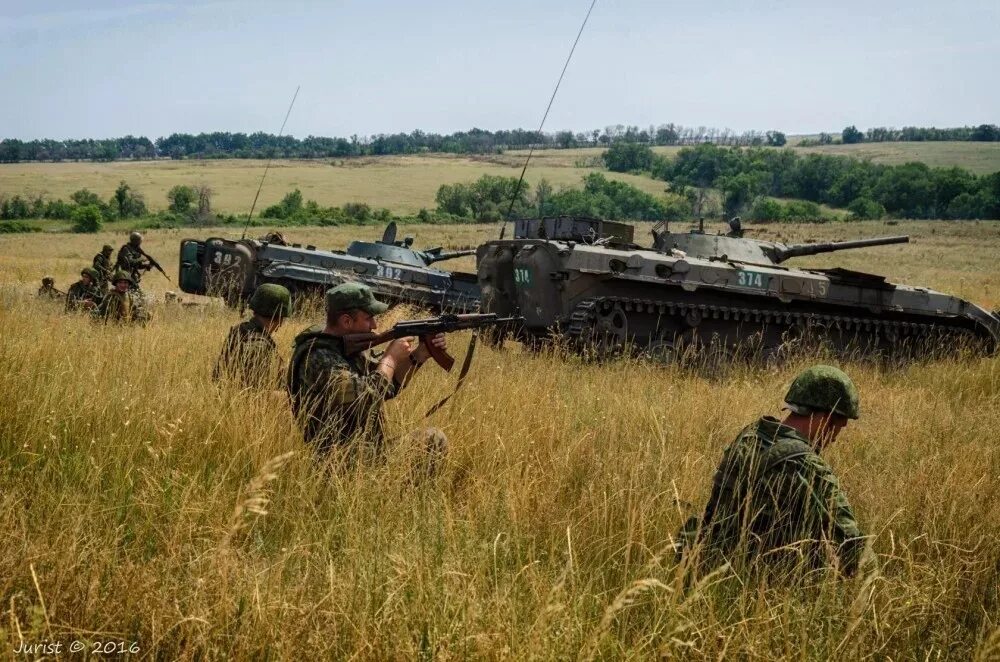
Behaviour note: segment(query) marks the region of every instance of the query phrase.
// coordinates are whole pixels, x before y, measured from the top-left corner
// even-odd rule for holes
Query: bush
[[[179,214],[189,214],[192,205],[198,198],[197,193],[193,187],[182,185],[176,185],[168,191],[167,196],[170,211]]]
[[[852,213],[852,218],[860,220],[877,220],[883,218],[886,212],[885,208],[880,204],[869,198],[857,198],[848,205],[848,211]]]
[[[101,209],[96,205],[91,204],[79,207],[72,213],[72,219],[74,222],[73,231],[79,233],[95,233],[101,230],[104,216]]]
[[[624,142],[615,142],[602,156],[604,163],[609,170],[616,172],[630,172],[651,170],[654,159],[654,154],[650,147],[644,144]]]
[[[758,197],[754,202],[749,213],[749,219],[756,221],[781,221],[785,220],[785,206],[776,200],[765,197]]]
[[[0,223],[0,234],[11,233],[41,232],[41,228],[29,225],[25,223],[17,221],[5,221]]]

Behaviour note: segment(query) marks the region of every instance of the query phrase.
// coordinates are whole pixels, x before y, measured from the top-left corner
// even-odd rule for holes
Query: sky
[[[444,133],[470,129],[536,128],[591,0],[428,0],[147,2],[3,0],[0,11],[0,138],[104,138],[134,134],[155,138],[177,132],[241,131],[277,133],[297,85],[301,88],[285,132],[298,137],[367,135],[415,130]],[[845,126],[958,126],[1000,122],[1000,3],[996,0],[821,2],[597,0],[544,129],[584,131],[616,124],[704,126],[737,130],[779,130],[792,134],[838,131]]]

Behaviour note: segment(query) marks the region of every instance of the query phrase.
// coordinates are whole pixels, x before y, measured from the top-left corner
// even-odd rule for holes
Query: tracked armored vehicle
[[[970,342],[989,351],[996,351],[1000,337],[1000,317],[966,301],[924,288],[889,283],[883,276],[842,269],[803,269],[785,266],[785,260],[799,256],[907,242],[906,236],[842,242],[788,245],[746,238],[736,218],[727,234],[712,234],[699,230],[671,233],[663,223],[654,227],[652,249],[635,245],[633,226],[595,219],[562,217],[516,221],[514,239],[485,242],[476,252],[483,312],[523,316],[526,322],[513,333],[530,344],[558,336],[576,347],[590,346],[612,351],[626,346],[667,358],[686,348],[713,346],[729,351],[744,346],[765,357],[796,339],[818,338],[835,350],[911,355],[925,347]]]
[[[368,284],[379,298],[391,303],[413,303],[437,312],[473,312],[479,309],[479,288],[474,274],[444,271],[433,266],[441,261],[474,254],[474,250],[446,252],[439,248],[419,251],[412,248],[413,238],[396,241],[396,223],[390,223],[380,241],[353,241],[344,251],[319,249],[313,245],[287,244],[280,235],[268,235],[259,239],[230,240],[215,237],[204,241],[191,239],[182,240],[180,247],[180,288],[187,293],[224,297],[228,304],[236,306],[248,300],[258,285],[265,283],[277,283],[288,287],[296,299],[309,294],[318,294],[345,281],[356,281]]]

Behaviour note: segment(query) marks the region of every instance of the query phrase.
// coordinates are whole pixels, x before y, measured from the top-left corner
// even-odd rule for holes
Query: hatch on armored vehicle
[[[419,251],[412,248],[412,236],[396,241],[397,225],[390,222],[380,241],[353,241],[344,251],[319,249],[313,245],[288,244],[280,234],[273,233],[259,239],[231,240],[220,238],[182,240],[180,248],[180,287],[187,293],[224,297],[231,306],[247,300],[261,283],[277,283],[288,287],[295,297],[311,293],[318,294],[345,281],[360,281],[372,287],[377,296],[391,303],[411,302],[437,312],[471,312],[479,309],[479,288],[475,274],[445,271],[434,266],[438,262],[475,253],[473,249],[447,252],[440,248]]]
[[[788,245],[746,238],[736,218],[727,233],[711,234],[702,229],[671,233],[664,223],[654,227],[652,249],[636,245],[632,226],[597,219],[560,217],[516,221],[514,239],[488,241],[477,249],[477,268],[484,312],[524,316],[525,322],[514,335],[533,343],[558,336],[576,347],[596,346],[613,352],[626,346],[668,357],[685,348],[713,346],[729,351],[742,346],[769,355],[793,339],[816,337],[835,350],[898,354],[931,344],[968,342],[994,351],[1000,338],[1000,318],[967,301],[924,288],[893,284],[881,276],[842,269],[800,269],[783,265],[791,257],[908,242],[905,236],[842,242]]]

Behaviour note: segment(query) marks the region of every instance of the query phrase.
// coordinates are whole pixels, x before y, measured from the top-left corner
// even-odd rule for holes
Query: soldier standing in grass
[[[105,290],[109,287],[114,270],[111,260],[113,249],[111,245],[105,244],[100,252],[94,256],[92,267],[98,272],[98,285]]]
[[[141,248],[142,236],[139,232],[134,231],[130,233],[129,242],[123,245],[119,250],[117,257],[117,268],[130,274],[133,285],[138,290],[141,279],[141,271],[148,271],[152,268],[152,264],[147,260]]]
[[[725,450],[713,481],[712,491],[703,516],[690,518],[679,534],[682,555],[702,556],[697,565],[707,569],[725,562],[735,563],[758,560],[788,568],[833,566],[846,576],[855,574],[867,543],[835,473],[819,453],[833,442],[850,420],[859,418],[859,393],[850,378],[837,368],[817,364],[795,378],[784,400],[789,414],[781,421],[767,415],[745,429]]]
[[[74,312],[82,309],[91,310],[97,306],[103,298],[104,294],[103,290],[97,285],[99,276],[97,271],[90,267],[81,270],[81,279],[69,288],[66,298],[66,312]]]
[[[143,324],[150,319],[150,315],[145,306],[144,300],[128,272],[119,269],[112,277],[114,288],[104,296],[100,304],[93,311],[95,318],[108,322],[129,323],[138,323]]]
[[[231,328],[224,344],[213,373],[213,379],[217,381],[226,377],[236,380],[245,388],[260,389],[274,388],[280,384],[277,349],[272,335],[291,313],[291,297],[288,289],[278,284],[263,284],[257,288],[248,304],[253,314],[251,318]]]
[[[326,325],[310,327],[296,338],[288,375],[288,388],[293,410],[303,426],[305,441],[313,447],[320,459],[330,459],[335,451],[343,451],[341,458],[350,463],[357,459],[384,457],[385,441],[383,402],[396,396],[408,382],[408,378],[431,356],[428,347],[421,345],[414,350],[407,339],[393,340],[379,356],[369,351],[348,357],[342,339],[344,335],[373,332],[377,327],[376,315],[386,312],[388,305],[376,300],[370,288],[359,283],[345,283],[326,292]],[[433,428],[408,435],[411,441],[421,447],[421,462],[425,462],[427,472],[433,472],[446,451],[447,440],[442,431]],[[444,351],[446,345],[445,334],[437,334],[429,341]]]

